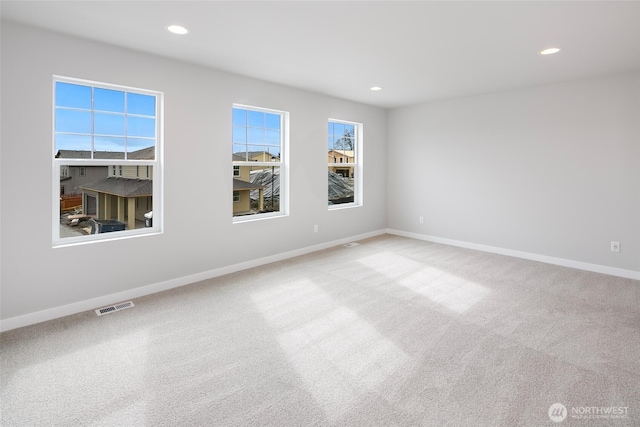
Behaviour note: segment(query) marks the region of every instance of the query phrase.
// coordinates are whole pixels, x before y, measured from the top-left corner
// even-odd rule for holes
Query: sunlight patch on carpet
[[[343,306],[311,281],[304,281],[281,286],[252,295],[254,303],[279,334],[278,339],[280,346],[318,404],[331,420],[336,420],[351,409],[357,398],[368,392],[380,391],[384,381],[410,361],[410,357],[390,340],[384,337],[372,326],[347,307]],[[281,298],[286,295],[286,304],[282,303]],[[283,310],[278,317],[275,311]]]
[[[488,295],[490,290],[472,281],[446,274],[442,274],[434,277],[433,273],[433,268],[429,267],[425,271],[421,270],[406,277],[399,279],[398,283],[418,294],[426,297],[433,302],[441,305],[457,313],[463,313]]]
[[[389,278],[396,278],[402,275],[415,271],[423,266],[423,264],[392,252],[387,251],[378,253],[361,258],[357,261],[361,264]]]

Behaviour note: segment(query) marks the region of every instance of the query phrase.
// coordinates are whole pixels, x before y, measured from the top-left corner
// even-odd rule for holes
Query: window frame
[[[164,226],[163,216],[164,208],[163,138],[164,134],[164,93],[159,91],[57,75],[52,75],[52,143],[51,147],[52,169],[52,244],[54,248],[149,235],[162,233]],[[55,157],[59,149],[56,145],[56,86],[58,82],[150,96],[155,97],[155,122],[154,159],[95,159],[92,154],[90,159],[60,158]],[[148,178],[152,180],[152,210],[154,214],[154,220],[151,227],[139,228],[115,232],[66,237],[60,236],[60,185],[61,169],[70,166],[86,167],[95,166],[104,166],[108,169],[113,167],[114,173],[117,165],[121,171],[122,166],[146,166]],[[149,177],[149,165],[152,171]],[[91,111],[95,111],[92,105]],[[90,135],[96,135],[93,131]]]
[[[232,166],[261,167],[279,167],[280,194],[279,195],[279,212],[271,212],[259,213],[235,216],[232,208],[232,224],[289,216],[289,126],[290,115],[288,111],[237,103],[233,103],[231,110],[233,116],[233,109],[240,109],[278,115],[280,116],[280,156],[277,162],[272,161],[268,162],[254,161],[247,159],[243,161],[232,160]],[[234,144],[232,136],[231,140],[232,154]],[[231,120],[231,128],[233,134],[233,120]],[[236,178],[235,172],[232,179]],[[240,168],[238,173],[241,175]]]
[[[328,204],[329,211],[359,207],[364,206],[363,193],[363,123],[351,121],[341,119],[329,118],[326,124],[335,123],[354,126],[354,162],[343,162],[343,156],[338,163],[334,156],[333,162],[327,161],[328,168],[327,173],[331,168],[342,167],[353,167],[354,191],[354,202],[335,204]],[[327,136],[324,141],[329,141],[328,125],[327,128]],[[327,183],[327,202],[329,201],[328,194],[328,180]]]

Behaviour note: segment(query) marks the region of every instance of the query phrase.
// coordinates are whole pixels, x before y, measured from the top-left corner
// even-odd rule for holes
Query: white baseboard
[[[329,248],[351,242],[385,234],[385,229],[353,236],[262,258],[248,261],[162,282],[148,285],[128,290],[44,310],[6,319],[0,321],[0,332],[18,328],[106,306],[197,282],[256,267]]]
[[[453,246],[493,253],[530,260],[567,267],[619,277],[640,280],[640,272],[636,271],[617,268],[554,257],[514,250],[467,242],[414,233],[392,229],[387,229],[386,233],[421,240]]]

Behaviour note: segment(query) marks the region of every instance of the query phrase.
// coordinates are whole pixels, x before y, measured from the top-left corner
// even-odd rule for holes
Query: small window
[[[233,208],[234,221],[260,217],[280,216],[287,213],[287,194],[288,184],[286,170],[287,161],[288,113],[263,108],[234,105],[232,111],[232,151],[234,203]]]
[[[360,206],[362,202],[362,163],[361,159],[362,153],[362,124],[337,120],[329,120],[328,125],[328,202],[329,208],[353,206]]]
[[[78,176],[91,178],[76,181],[72,176],[69,186],[75,194],[64,197],[66,203],[56,202],[61,197],[54,197],[52,234],[54,245],[69,244],[91,240],[102,240],[120,235],[143,234],[160,231],[162,207],[160,194],[162,175],[160,158],[162,94],[159,92],[53,76],[54,103],[53,166],[60,171],[60,181],[67,178],[63,175],[71,169],[78,170]],[[152,210],[154,214],[153,227],[146,227],[144,214]],[[139,166],[147,167],[147,179],[139,179]],[[61,192],[62,182],[54,182],[54,195]],[[73,221],[69,219],[69,214],[74,214]]]

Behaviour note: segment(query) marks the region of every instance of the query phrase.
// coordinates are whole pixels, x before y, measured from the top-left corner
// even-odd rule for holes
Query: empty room
[[[4,1],[0,2],[0,424],[4,426],[640,426],[640,1]]]

